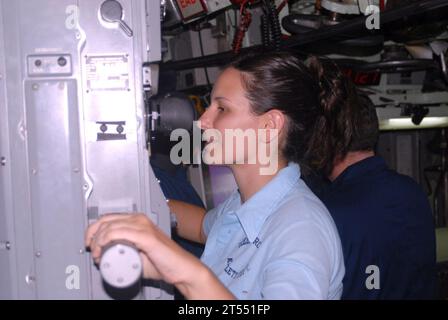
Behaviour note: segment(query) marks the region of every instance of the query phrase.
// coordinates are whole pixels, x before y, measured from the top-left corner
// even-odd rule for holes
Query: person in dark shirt
[[[186,169],[181,166],[172,164],[168,155],[158,153],[152,155],[150,163],[156,177],[160,182],[160,186],[165,197],[169,199],[182,201],[203,208],[204,205],[201,199],[189,181],[187,177]],[[171,238],[184,249],[194,255],[195,257],[200,258],[204,249],[204,245],[190,241],[181,237],[176,234],[175,230],[172,230]],[[184,296],[175,287],[174,294],[175,300],[185,300]]]
[[[417,183],[410,178],[389,169],[383,159],[372,152],[355,151],[348,154],[344,159],[344,169],[339,175],[332,177],[332,183],[322,197],[334,220],[339,231],[343,249],[346,273],[343,283],[342,299],[434,299],[435,289],[435,237],[430,208],[427,198]]]
[[[325,155],[335,160],[330,162],[323,169],[324,174],[331,182],[328,186],[319,189],[315,179],[311,179],[309,186],[315,190],[329,210],[336,224],[342,243],[346,272],[343,281],[342,299],[432,299],[435,294],[435,266],[436,262],[435,233],[430,206],[427,197],[421,188],[415,181],[388,168],[384,160],[374,152],[379,135],[378,120],[375,108],[368,98],[360,94],[350,82],[342,77],[335,66],[332,81],[339,81],[341,90],[347,97],[340,102],[346,104],[339,109],[333,109],[332,118],[321,125],[325,126],[320,132],[320,139],[326,138],[333,153]]]
[[[151,157],[151,163],[155,176],[160,182],[160,186],[164,194],[165,198],[169,199],[182,201],[203,208],[205,207],[201,199],[189,181],[187,177],[186,169],[181,166],[172,164],[168,155],[160,154],[153,154]],[[204,248],[203,244],[195,243],[180,237],[173,231],[172,237],[180,246],[194,255],[199,259],[202,254]]]

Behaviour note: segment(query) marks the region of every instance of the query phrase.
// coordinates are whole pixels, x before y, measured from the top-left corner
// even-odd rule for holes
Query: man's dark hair
[[[352,140],[349,146],[349,151],[374,151],[378,140],[379,134],[379,123],[377,115],[375,106],[374,105],[367,95],[362,92],[359,92],[359,103],[357,106],[359,114],[358,115],[358,120],[354,125],[356,128],[353,133]]]

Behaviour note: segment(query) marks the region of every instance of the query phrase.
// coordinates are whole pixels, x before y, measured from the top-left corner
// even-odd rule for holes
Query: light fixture
[[[411,117],[403,118],[398,118],[384,119],[379,121],[380,130],[398,130],[415,129],[438,128],[444,127],[448,127],[448,117],[426,117],[421,120],[420,124],[416,125],[413,121]]]

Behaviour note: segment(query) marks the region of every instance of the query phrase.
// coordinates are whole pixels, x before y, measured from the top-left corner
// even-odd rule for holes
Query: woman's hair
[[[321,60],[314,57],[310,58],[307,65],[292,54],[287,52],[274,52],[259,54],[251,54],[240,57],[228,66],[241,71],[243,86],[246,91],[252,110],[255,114],[260,115],[275,108],[287,115],[287,136],[282,152],[285,159],[301,164],[304,169],[312,168],[328,175],[331,171],[336,157],[344,157],[349,151],[368,150],[374,150],[378,134],[378,123],[375,110],[367,97],[361,97],[358,93],[355,86],[345,77],[334,63],[327,59]]]

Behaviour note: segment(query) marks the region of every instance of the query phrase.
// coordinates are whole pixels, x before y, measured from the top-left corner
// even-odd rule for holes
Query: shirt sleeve
[[[218,216],[218,209],[219,207],[212,209],[206,213],[205,217],[204,217],[202,226],[204,234],[204,235],[208,237],[209,234],[211,229],[216,221]]]
[[[337,290],[338,294],[334,297],[329,296],[331,278],[333,271],[333,263],[334,256],[324,233],[321,228],[314,224],[309,222],[299,222],[286,227],[273,246],[276,250],[263,270],[263,282],[261,294],[263,299],[324,299],[339,298],[342,291],[342,282]],[[339,277],[342,281],[343,271],[343,266]]]

